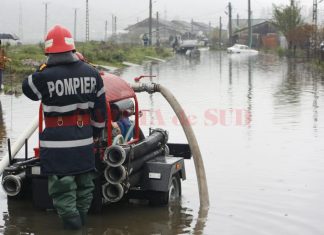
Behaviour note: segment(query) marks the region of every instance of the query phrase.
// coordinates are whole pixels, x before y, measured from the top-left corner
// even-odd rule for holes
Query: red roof
[[[113,102],[129,98],[135,97],[135,93],[132,88],[128,85],[128,83],[119,77],[115,75],[106,73],[101,73],[101,76],[103,80],[105,89],[106,97],[106,101],[109,102]]]

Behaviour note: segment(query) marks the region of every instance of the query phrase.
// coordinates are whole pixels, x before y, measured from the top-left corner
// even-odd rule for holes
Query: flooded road
[[[324,78],[314,74],[302,63],[296,63],[270,55],[260,55],[253,57],[243,57],[216,52],[203,51],[199,61],[191,61],[179,55],[166,63],[146,64],[142,67],[133,67],[127,69],[120,75],[128,81],[137,76],[147,74],[158,75],[153,80],[166,86],[174,93],[190,117],[191,123],[196,134],[204,160],[208,183],[211,204],[208,213],[199,213],[199,202],[197,185],[193,162],[186,160],[187,180],[182,183],[182,202],[163,208],[153,208],[143,204],[128,204],[107,206],[101,215],[91,215],[89,219],[89,227],[79,234],[226,234],[234,235],[241,234],[257,235],[262,234],[291,235],[302,234],[324,234],[324,190],[323,186],[324,178],[324,109],[322,105],[324,101]],[[63,233],[60,222],[54,212],[35,211],[29,203],[7,201],[4,193],[0,190],[0,233],[9,234],[54,234]],[[15,139],[38,111],[38,105],[22,97],[7,96],[0,94],[0,156],[6,151],[5,142],[7,136]],[[139,94],[140,109],[145,110],[140,124],[144,130],[150,127],[161,127],[170,131],[170,142],[185,142],[185,137],[172,111],[160,94]],[[35,137],[30,142],[37,142]]]

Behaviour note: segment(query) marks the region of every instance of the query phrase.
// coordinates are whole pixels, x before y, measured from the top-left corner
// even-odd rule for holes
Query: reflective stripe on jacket
[[[43,174],[68,175],[72,175],[90,171],[94,169],[93,137],[97,137],[105,126],[106,115],[106,105],[104,88],[102,79],[96,69],[82,61],[77,60],[69,63],[61,63],[53,65],[49,65],[42,71],[36,72],[24,80],[22,88],[25,95],[33,100],[41,100],[45,118],[48,117],[68,117],[77,114],[90,114],[91,120],[91,125],[80,127],[76,124],[75,126],[67,126],[47,127],[40,135],[40,148],[41,168]]]

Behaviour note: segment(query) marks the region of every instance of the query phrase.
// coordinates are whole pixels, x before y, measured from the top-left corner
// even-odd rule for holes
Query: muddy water
[[[78,234],[250,234],[324,234],[324,191],[323,187],[324,177],[324,120],[324,109],[322,105],[324,98],[324,78],[311,72],[303,62],[290,61],[269,55],[261,55],[253,57],[245,57],[205,51],[199,60],[192,61],[180,56],[166,63],[154,64],[146,64],[142,67],[127,68],[121,75],[129,81],[136,76],[143,74],[158,75],[154,80],[164,85],[174,92],[190,117],[191,123],[197,136],[204,159],[208,182],[211,206],[208,213],[200,213],[199,208],[199,201],[193,161],[186,161],[187,180],[182,183],[182,201],[164,208],[152,208],[144,204],[132,204],[108,206],[101,215],[90,215],[88,228]],[[57,234],[62,232],[60,223],[54,212],[35,211],[28,202],[8,202],[4,194],[0,191],[0,232],[7,234]],[[1,94],[0,137],[2,156],[6,150],[4,143],[7,136],[15,139],[37,112],[38,105],[21,96],[15,97]],[[185,137],[174,115],[168,105],[159,94],[140,94],[139,98],[143,116],[141,122],[142,128],[157,127],[168,129],[170,133],[170,142],[185,142]],[[30,142],[37,141],[35,137]]]

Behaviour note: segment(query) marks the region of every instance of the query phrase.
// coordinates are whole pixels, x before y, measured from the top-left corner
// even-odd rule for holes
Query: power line
[[[126,17],[120,18],[119,17],[119,21],[123,21],[133,18],[139,18],[137,17],[143,15],[141,13],[145,12],[149,10],[150,9],[146,7],[146,8],[141,10],[136,13]],[[140,13],[141,15],[139,15]]]

